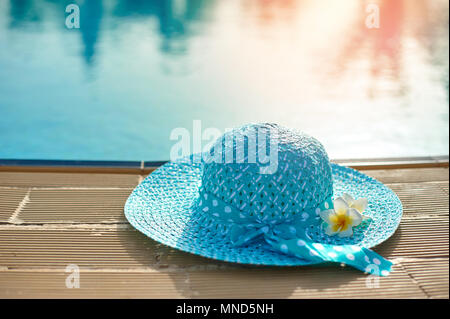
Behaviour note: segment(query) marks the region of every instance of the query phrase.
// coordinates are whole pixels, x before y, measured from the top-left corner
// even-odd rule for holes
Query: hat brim
[[[202,177],[202,165],[189,157],[173,162],[166,163],[151,174],[135,188],[129,197],[125,205],[125,216],[132,226],[152,239],[171,247],[202,256],[223,261],[247,264],[275,266],[297,266],[315,264],[313,262],[273,251],[267,249],[257,242],[241,247],[233,246],[224,234],[212,227],[207,227],[196,217],[205,214],[199,211],[197,203]],[[345,192],[356,198],[366,197],[369,203],[364,214],[371,218],[354,229],[353,236],[345,238],[326,235],[322,229],[312,227],[309,234],[315,242],[339,245],[350,244],[370,248],[388,239],[396,231],[402,216],[402,203],[394,192],[382,183],[353,169],[335,164],[331,164],[333,180],[334,198]]]

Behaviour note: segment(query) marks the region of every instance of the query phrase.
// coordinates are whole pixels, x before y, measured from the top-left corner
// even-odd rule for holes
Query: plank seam
[[[24,227],[30,227],[27,229],[31,229],[32,227],[39,228],[45,228],[50,227],[57,228],[59,227],[63,229],[68,226],[72,226],[74,227],[81,226],[81,227],[85,225],[90,227],[94,227],[99,226],[99,228],[104,228],[105,225],[131,225],[126,221],[111,221],[89,222],[76,222],[72,221],[62,222],[54,221],[56,222],[45,222],[41,223],[35,222],[27,222],[20,220],[20,222],[13,223],[12,220],[14,215],[15,219],[19,213],[22,212],[25,206],[29,201],[26,194],[25,197],[21,202],[17,208],[13,215],[8,222],[0,222],[0,230],[9,228],[14,229],[20,229]],[[409,213],[402,216],[402,220],[408,221],[415,220],[424,220],[432,222],[439,222],[448,223],[448,214],[427,214]],[[10,226],[8,227],[1,227],[3,226]],[[426,224],[427,226],[430,224]]]
[[[37,224],[21,224],[17,223],[13,224],[10,223],[0,222],[0,230],[52,230],[58,230],[65,231],[63,230],[84,229],[89,229],[118,230],[123,229],[127,230],[129,228],[129,224],[130,223],[126,222],[96,223],[57,223],[53,224],[49,223]]]
[[[57,190],[132,190],[136,187],[78,187],[56,186],[52,187],[48,186],[36,187],[23,186],[25,187],[15,186],[0,186],[0,191],[1,189],[10,190],[21,190],[25,189],[40,190],[48,190],[52,191]]]
[[[420,185],[424,184],[429,185],[427,184],[440,186],[443,184],[448,184],[449,182],[449,180],[429,180],[427,181],[416,181],[398,182],[388,182],[383,184],[387,185],[391,185],[395,186],[396,185],[415,184],[420,184]]]
[[[427,293],[427,292],[417,279],[413,276],[413,274],[408,271],[406,267],[402,264],[398,264],[410,278],[413,282],[413,283],[417,285],[417,286],[425,295],[428,299],[430,299],[433,297]]]
[[[138,273],[140,272],[144,273],[151,272],[189,272],[225,270],[247,270],[250,268],[242,268],[238,265],[221,264],[221,262],[212,263],[214,264],[202,264],[181,266],[181,265],[158,264],[154,264],[150,267],[138,267],[116,268],[84,267],[80,267],[81,271],[86,272],[134,272]],[[65,271],[65,267],[49,267],[45,268],[39,267],[2,266],[0,267],[0,273],[5,272],[52,272]],[[423,262],[432,259],[435,261],[448,261],[449,258],[435,257],[407,258],[403,258],[391,259],[395,265],[401,267],[406,273],[405,266],[401,263],[406,262]],[[284,268],[285,270],[291,268]]]

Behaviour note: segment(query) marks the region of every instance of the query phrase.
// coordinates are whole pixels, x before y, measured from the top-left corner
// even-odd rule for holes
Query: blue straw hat
[[[218,260],[247,264],[280,266],[308,265],[326,262],[344,263],[366,272],[384,276],[389,274],[392,263],[369,249],[387,239],[394,233],[400,222],[402,214],[402,205],[395,193],[380,182],[353,169],[330,163],[322,144],[306,134],[271,124],[250,124],[228,132],[218,139],[208,152],[188,156],[161,166],[140,183],[128,198],[125,207],[126,218],[137,229],[154,240],[181,250]]]

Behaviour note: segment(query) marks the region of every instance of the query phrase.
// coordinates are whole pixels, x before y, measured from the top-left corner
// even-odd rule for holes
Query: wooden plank
[[[220,270],[184,271],[134,271],[120,272],[110,271],[96,272],[80,269],[80,289],[66,289],[65,282],[69,273],[61,271],[0,271],[0,298],[15,298],[19,297],[34,298],[112,298],[116,297],[139,298],[174,298],[183,297],[206,298],[426,298],[425,294],[406,273],[402,268],[396,266],[389,277],[380,278],[367,276],[351,268],[338,268],[326,266],[317,267],[292,267],[268,268],[257,267]]]
[[[73,262],[81,266],[92,267],[122,268],[127,267],[145,267],[153,265],[158,265],[162,267],[186,267],[209,264],[222,265],[226,264],[178,251],[158,243],[126,225],[110,226],[103,228],[93,225],[82,225],[77,228],[57,228],[46,225],[44,226],[0,226],[0,265],[8,267],[61,267]],[[374,249],[386,258],[439,257],[448,257],[449,243],[448,220],[437,218],[417,218],[404,220],[395,234],[387,241]]]
[[[91,189],[40,189],[32,190],[27,203],[21,211],[18,217],[24,223],[112,223],[117,222],[122,223],[126,222],[123,212],[123,207],[133,188],[113,189]],[[389,185],[399,196],[404,206],[404,218],[419,216],[448,216],[449,205],[448,196],[443,189],[448,186],[448,182],[435,182],[433,183],[402,183]],[[17,208],[17,204],[15,201],[9,210]],[[25,191],[21,190],[21,194]]]
[[[448,257],[443,259],[428,259],[409,261],[402,262],[402,264],[411,277],[418,282],[419,286],[424,290],[428,297],[433,298],[442,298],[449,299],[449,261]]]
[[[393,236],[383,243],[373,249],[386,258],[398,258],[402,257],[406,258],[441,257],[448,257],[449,243],[449,222],[448,218],[417,218],[413,219],[404,219]]]
[[[80,267],[91,268],[126,268],[155,266],[158,262],[158,244],[136,231],[129,229],[121,230],[111,226],[107,229],[95,228],[87,226],[79,229],[71,229],[67,228],[59,229],[41,226],[37,227],[17,226],[13,228],[3,226],[0,230],[0,266],[14,269],[21,268],[60,268],[65,267],[69,264],[76,264]]]
[[[324,267],[299,267],[269,269],[265,268],[251,269],[231,269],[224,271],[213,270],[180,272],[161,272],[157,271],[139,272],[134,271],[124,272],[116,272],[112,271],[100,272],[85,271],[80,268],[80,288],[66,288],[66,279],[69,274],[62,271],[41,271],[37,272],[23,271],[0,271],[0,298],[116,298],[177,298],[184,297],[207,298],[426,298],[425,294],[401,268],[396,268],[389,277],[381,278],[369,277],[355,270],[346,267],[337,269]]]
[[[449,163],[449,155],[443,155],[441,156],[427,156],[405,157],[394,157],[372,158],[368,158],[354,159],[356,158],[348,159],[336,159],[331,161],[338,163],[347,163],[351,164],[360,163],[381,163],[385,164],[390,163],[426,163],[430,164],[435,163]]]
[[[445,156],[438,159],[428,158],[398,158],[382,159],[384,158],[376,159],[365,159],[337,160],[333,160],[331,161],[341,165],[352,167],[356,169],[366,170],[379,169],[402,169],[407,168],[412,169],[416,169],[432,167],[449,167],[449,163],[448,156]]]
[[[444,182],[433,182],[388,184],[389,187],[395,192],[402,202],[404,215],[404,218],[408,218],[418,216],[437,216],[448,217],[449,209],[449,197],[446,191],[449,185],[448,180]]]
[[[8,222],[24,198],[28,191],[28,189],[8,189],[0,188],[0,222]]]
[[[442,181],[449,181],[449,168],[447,167],[416,168],[390,169],[361,169],[358,167],[354,167],[359,171],[365,174],[375,178],[380,181],[384,183],[408,183],[419,182]],[[144,178],[148,176],[148,173],[143,175]]]
[[[110,174],[147,175],[164,163],[163,161],[153,163],[142,162],[138,167],[134,162],[131,166],[126,163],[118,164],[105,162],[104,166],[98,165],[90,166],[83,163],[78,165],[76,160],[73,164],[61,165],[56,160],[54,165],[32,165],[20,164],[16,165],[10,164],[9,165],[0,163],[0,172],[43,173],[66,173],[89,174]],[[381,159],[338,160],[331,161],[342,165],[352,167],[359,170],[382,170],[413,169],[424,170],[436,168],[448,169],[449,164],[448,156],[436,158],[403,158]]]
[[[136,174],[105,174],[57,173],[21,172],[6,172],[4,171],[0,173],[0,186],[7,187],[126,187],[133,187],[137,185],[139,181],[140,175]],[[391,170],[387,169],[379,170],[363,170],[361,171],[385,183],[419,182],[426,181],[448,181],[449,172],[447,168],[425,168],[421,169],[401,169]]]
[[[247,269],[219,270],[196,272],[189,271],[189,280],[194,298],[201,298],[426,298],[425,294],[401,268],[395,267],[390,276],[381,278],[377,277],[370,277],[348,267],[343,268],[337,267],[317,266],[313,267],[291,267]]]
[[[36,224],[45,223],[125,223],[126,221],[123,210],[124,205],[129,195],[132,191],[132,188],[124,188],[122,189],[41,189],[31,191],[27,205],[21,210],[18,218],[24,223],[32,223]]]
[[[20,219],[25,223],[77,223],[125,222],[123,211],[123,206],[133,188],[125,188],[121,189],[40,189],[32,190],[28,201],[20,213]],[[389,185],[401,199],[404,206],[404,217],[434,215],[448,216],[448,210],[449,204],[446,189],[448,189],[448,182],[436,182],[434,183],[405,183]],[[12,214],[26,193],[25,189],[0,189],[0,215],[5,222]]]
[[[421,168],[393,169],[385,169],[363,170],[359,170],[366,174],[375,178],[384,183],[407,183],[418,182],[441,181],[449,181],[449,168]]]
[[[182,298],[191,296],[188,285],[186,273],[162,272],[153,271],[139,272],[132,271],[126,272],[109,271],[107,272],[93,272],[80,269],[79,288],[66,288],[66,282],[67,276],[72,272],[56,271],[0,271],[0,298],[120,298]]]
[[[123,167],[92,167],[76,166],[70,167],[60,166],[0,166],[0,172],[8,172],[31,173],[39,173],[43,174],[50,173],[54,173],[87,174],[122,174],[133,175],[148,174],[152,172],[156,167],[151,169],[137,168],[129,167],[131,168]]]
[[[91,189],[36,189],[31,191],[28,201],[20,213],[20,219],[25,223],[77,223],[126,222],[123,213],[123,207],[127,198],[131,192],[133,188],[109,189]],[[435,215],[448,216],[449,200],[446,191],[449,182],[434,182],[432,183],[411,183],[389,184],[399,197],[404,205],[404,217]],[[6,222],[23,198],[27,190],[21,189],[0,189],[0,216]]]
[[[123,187],[127,188],[136,186],[139,182],[140,176],[133,174],[93,174],[59,173],[35,173],[13,172],[0,172],[0,186],[15,187],[112,187]]]
[[[88,174],[66,173],[59,173],[15,172],[0,172],[0,186],[7,187],[111,187],[109,188],[118,187],[128,188],[136,186],[139,182],[140,176],[136,174]]]

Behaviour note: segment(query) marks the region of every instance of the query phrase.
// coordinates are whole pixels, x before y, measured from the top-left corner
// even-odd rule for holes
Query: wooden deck
[[[152,241],[129,226],[123,215],[123,205],[129,194],[148,171],[122,171],[121,173],[72,170],[70,174],[62,170],[3,167],[0,173],[0,298],[7,298],[107,298],[111,297],[156,298],[329,298],[449,298],[449,179],[448,162],[426,164],[414,163],[408,165],[354,164],[366,173],[386,183],[397,193],[404,205],[404,216],[399,228],[392,238],[374,250],[395,262],[394,272],[388,277],[368,281],[368,276],[348,267],[330,266],[279,268],[243,266],[219,262],[177,251]],[[68,264],[76,264],[80,269],[80,288],[66,288],[66,279],[71,273],[65,272]]]

